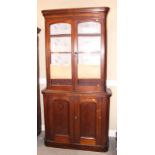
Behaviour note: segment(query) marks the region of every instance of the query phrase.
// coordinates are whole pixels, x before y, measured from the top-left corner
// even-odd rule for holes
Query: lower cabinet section
[[[111,94],[106,92],[104,93],[88,94],[76,93],[67,93],[54,91],[50,92],[51,91],[43,91],[44,97],[44,102],[45,124],[45,144],[48,146],[67,148],[81,149],[85,150],[102,151],[108,151],[108,137],[109,115],[109,99]]]

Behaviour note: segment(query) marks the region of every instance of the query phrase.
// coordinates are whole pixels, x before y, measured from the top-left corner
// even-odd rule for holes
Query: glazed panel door
[[[45,120],[48,120],[45,122],[47,130],[47,135],[45,136],[49,138],[47,139],[53,141],[60,143],[71,143],[73,140],[73,136],[72,121],[73,116],[72,111],[73,113],[72,106],[73,106],[71,103],[70,97],[69,97],[62,95],[50,95],[50,97],[47,97],[46,106],[45,105],[46,111]]]
[[[94,19],[88,19],[86,20],[81,20],[77,21],[77,42],[75,52],[76,56],[77,76],[76,83],[77,81],[77,89],[80,90],[88,90],[88,91],[92,90],[99,91],[101,88],[101,56],[103,55],[102,52],[102,44],[101,46],[102,41],[102,37],[101,33],[102,27],[101,21]]]
[[[73,29],[72,24],[72,20],[63,20],[58,19],[56,20],[51,20],[47,21],[47,32],[46,34],[47,38],[46,51],[47,71],[47,80],[48,78],[47,84],[49,88],[56,89],[72,90],[72,73],[72,63],[73,43],[73,37],[72,33]]]
[[[89,145],[96,145],[101,143],[101,105],[101,99],[99,98],[94,97],[90,96],[79,96],[81,97],[77,97],[77,99],[75,103],[75,110],[76,108],[74,115],[74,127],[75,135],[74,139],[76,143],[84,144]]]

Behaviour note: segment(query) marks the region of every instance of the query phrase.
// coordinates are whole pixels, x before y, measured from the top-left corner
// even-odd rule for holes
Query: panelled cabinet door
[[[76,109],[74,117],[75,137],[75,142],[84,145],[96,145],[101,143],[101,139],[100,141],[101,135],[101,100],[98,98],[93,97],[89,96],[91,97],[78,97],[77,102],[76,100],[75,107]]]
[[[71,143],[72,141],[73,136],[72,131],[73,131],[72,126],[72,122],[71,118],[73,118],[72,113],[72,105],[70,101],[70,97],[65,97],[60,95],[56,96],[55,95],[47,98],[46,109],[46,118],[47,122],[46,123],[48,130],[47,129],[48,134],[47,136],[49,140],[56,141],[54,142],[65,143]],[[50,139],[49,138],[50,136]]]

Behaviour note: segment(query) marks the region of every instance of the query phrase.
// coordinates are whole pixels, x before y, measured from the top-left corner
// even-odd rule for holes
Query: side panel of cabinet
[[[108,147],[108,141],[109,137],[108,139],[109,124],[109,115],[110,101],[110,96],[106,96],[102,98],[102,102],[101,107],[102,110],[101,117],[102,122],[101,126],[102,124],[101,130],[102,128],[102,137],[101,142],[103,145],[107,145]]]
[[[101,142],[101,104],[101,100],[100,98],[92,97],[77,97],[77,99],[75,103],[74,122],[75,139],[74,139],[76,143],[79,143],[85,145],[99,145]]]
[[[71,143],[73,138],[72,119],[70,118],[73,118],[72,109],[72,105],[70,99],[70,97],[66,97],[65,95],[47,95],[44,99],[45,117],[45,121],[46,139],[52,141],[60,143]]]

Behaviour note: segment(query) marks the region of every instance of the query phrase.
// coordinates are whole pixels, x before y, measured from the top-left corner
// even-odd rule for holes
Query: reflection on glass
[[[71,54],[67,54],[57,53],[52,53],[51,58],[51,64],[61,65],[65,64],[63,65],[67,64],[71,64]]]
[[[86,52],[99,51],[100,51],[101,47],[101,37],[78,37],[78,51]]]
[[[50,33],[51,35],[62,34],[71,34],[71,25],[67,23],[57,23],[59,24],[54,24],[50,25]]]
[[[78,32],[79,34],[90,33],[100,33],[101,31],[101,24],[97,22],[82,22],[84,23],[79,23],[78,26]]]
[[[79,23],[78,26],[78,34],[82,34],[78,36],[78,52],[87,52],[85,53],[78,53],[78,79],[100,79],[100,53],[93,53],[94,52],[100,52],[101,48],[101,36],[97,34],[101,34],[101,25],[99,22],[95,22],[90,21],[88,22]],[[87,35],[90,34],[89,36]],[[91,51],[92,53],[90,53]]]
[[[54,52],[70,52],[71,50],[71,37],[51,37],[51,51]]]
[[[60,82],[62,86],[63,85],[67,84],[64,80],[65,79],[71,79],[71,53],[59,53],[62,52],[71,52],[71,37],[69,36],[61,36],[61,34],[71,34],[71,25],[67,23],[60,23],[56,24],[52,24],[50,27],[50,34],[53,35],[60,35],[58,36],[51,36],[50,40],[51,56],[50,73],[50,75],[51,79],[55,79],[60,81],[53,81],[54,83],[59,85]],[[58,53],[52,53],[54,52],[60,52]],[[61,80],[62,78],[63,80]]]
[[[93,65],[100,65],[100,54],[78,54],[78,64]]]

